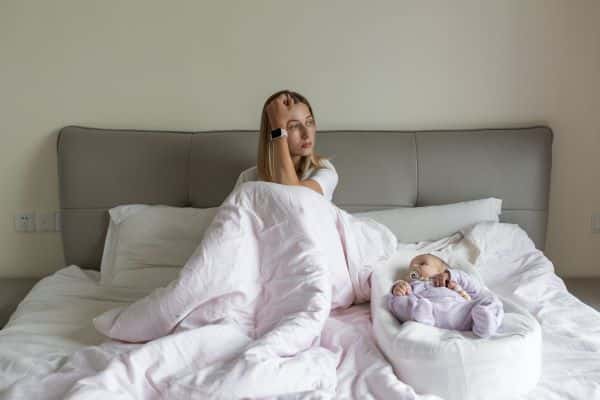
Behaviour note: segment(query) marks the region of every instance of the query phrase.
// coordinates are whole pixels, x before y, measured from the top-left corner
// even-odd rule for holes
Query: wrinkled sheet
[[[172,333],[146,343],[127,343],[106,339],[97,332],[91,322],[92,318],[115,309],[127,310],[132,302],[148,299],[147,293],[99,286],[97,273],[70,266],[41,281],[21,304],[6,329],[0,331],[0,399],[122,398],[232,398],[246,388],[256,391],[277,387],[287,394],[258,394],[247,397],[282,398],[428,399],[433,397],[419,395],[396,378],[390,366],[377,348],[371,330],[368,305],[354,305],[346,309],[346,301],[360,302],[368,292],[369,251],[360,254],[360,240],[349,255],[344,252],[353,237],[350,231],[367,237],[374,227],[346,218],[352,225],[336,225],[329,236],[342,238],[341,247],[345,258],[362,261],[347,264],[348,276],[339,275],[353,288],[350,292],[335,288],[331,272],[324,274],[318,267],[308,271],[310,277],[319,273],[330,282],[329,306],[314,299],[327,299],[327,289],[316,282],[309,284],[303,281],[299,291],[287,286],[292,295],[297,294],[303,301],[291,302],[300,307],[309,298],[315,306],[301,315],[314,317],[308,330],[297,328],[313,338],[312,342],[293,337],[297,331],[295,325],[290,333],[292,341],[283,343],[277,349],[302,349],[291,355],[269,353],[258,335],[247,334],[248,319],[226,311],[234,306],[244,308],[239,296],[233,296],[233,305],[222,302],[223,308],[199,305],[174,324]],[[568,293],[561,279],[555,275],[552,264],[534,245],[519,227],[507,224],[480,224],[465,233],[465,239],[477,249],[476,267],[490,289],[525,306],[542,325],[544,345],[542,378],[538,386],[526,399],[567,399],[600,398],[600,314]],[[294,246],[305,246],[315,265],[326,259],[319,243],[299,241]],[[283,325],[276,319],[262,330],[268,333]],[[259,348],[258,357],[240,357],[245,351]],[[306,298],[301,294],[306,287],[314,291]],[[158,329],[172,326],[159,319]],[[288,309],[274,307],[285,316]],[[303,262],[298,262],[296,272],[302,271]],[[216,309],[214,313],[200,312],[207,309]]]

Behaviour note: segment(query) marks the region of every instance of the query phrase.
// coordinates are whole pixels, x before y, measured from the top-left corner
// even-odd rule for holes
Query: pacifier
[[[415,269],[409,271],[409,279],[412,281],[416,280],[423,281],[428,281],[431,279],[422,277],[419,271]]]

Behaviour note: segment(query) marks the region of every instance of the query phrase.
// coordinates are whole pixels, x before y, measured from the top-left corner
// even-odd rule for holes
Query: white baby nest
[[[448,400],[510,399],[526,393],[535,387],[541,375],[541,328],[533,316],[521,307],[505,299],[501,299],[504,305],[505,316],[497,334],[489,339],[479,338],[470,332],[450,331],[410,321],[402,324],[390,313],[384,300],[384,295],[389,292],[393,281],[402,277],[410,260],[416,254],[411,251],[399,251],[386,262],[376,267],[372,277],[371,309],[375,336],[379,347],[391,363],[398,378],[422,394],[434,394]]]

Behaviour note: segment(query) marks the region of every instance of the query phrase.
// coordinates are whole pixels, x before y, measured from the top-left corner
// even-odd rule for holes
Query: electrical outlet
[[[591,225],[592,233],[596,233],[596,234],[600,233],[600,214],[596,213],[598,214],[593,214],[592,217]]]
[[[24,212],[22,213],[17,213],[15,217],[15,230],[18,232],[35,232],[35,212]]]
[[[41,212],[36,214],[36,231],[41,232],[51,232],[55,231],[56,221],[55,212]]]

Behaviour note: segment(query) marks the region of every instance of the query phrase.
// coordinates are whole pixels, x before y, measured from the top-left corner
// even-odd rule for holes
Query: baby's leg
[[[418,297],[413,294],[402,296],[395,296],[388,293],[388,307],[392,313],[402,322],[411,320],[434,326],[435,321],[433,315],[433,304],[427,299]]]
[[[486,338],[495,334],[503,319],[504,315],[502,302],[495,296],[491,294],[485,294],[479,299],[475,300],[476,304],[472,309],[471,313],[473,320],[473,333],[482,338]]]

